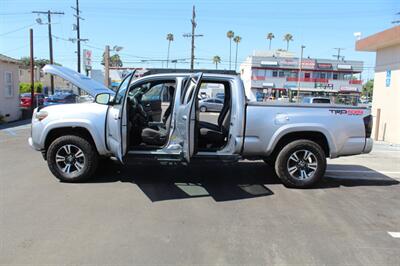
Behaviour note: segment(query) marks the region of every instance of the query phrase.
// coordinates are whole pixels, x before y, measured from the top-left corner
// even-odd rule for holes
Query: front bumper
[[[370,153],[372,151],[373,145],[373,139],[371,138],[366,138],[365,143],[364,150],[363,148],[363,153]]]
[[[29,137],[28,142],[32,149],[33,148],[34,150],[41,151],[41,148],[39,146],[35,145],[35,143],[33,141],[32,137]]]

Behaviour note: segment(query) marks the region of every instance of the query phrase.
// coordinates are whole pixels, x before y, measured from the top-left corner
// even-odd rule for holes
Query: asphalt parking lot
[[[247,161],[234,165],[219,165],[213,164],[188,166],[132,165],[125,168],[111,166],[98,173],[91,182],[76,184],[61,183],[51,175],[39,152],[33,151],[28,145],[29,123],[0,129],[0,265],[7,265],[90,265],[182,265],[205,264],[210,265],[243,264],[266,265],[276,264],[339,265],[400,265],[400,232],[400,207],[400,147],[377,143],[371,154],[330,160],[325,179],[315,188],[303,190],[285,188],[277,179],[269,166],[260,161]]]

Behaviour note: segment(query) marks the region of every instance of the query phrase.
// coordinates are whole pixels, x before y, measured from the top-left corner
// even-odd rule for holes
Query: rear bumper
[[[373,145],[373,139],[370,138],[366,138],[365,143],[364,150],[363,148],[363,153],[370,153],[372,151]]]

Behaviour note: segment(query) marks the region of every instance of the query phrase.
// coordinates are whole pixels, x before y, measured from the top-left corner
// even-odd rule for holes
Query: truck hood
[[[65,67],[54,65],[48,65],[43,66],[43,72],[57,76],[58,76],[72,83],[72,84],[88,93],[90,95],[94,97],[98,94],[103,93],[107,93],[114,94],[114,91],[106,87],[102,84],[92,79],[73,70]]]

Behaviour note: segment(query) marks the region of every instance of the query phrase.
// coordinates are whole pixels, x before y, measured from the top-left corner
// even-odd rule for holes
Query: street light
[[[121,46],[114,45],[112,50],[116,52],[118,52],[122,50],[124,48]]]
[[[303,51],[306,46],[304,45],[302,45],[301,48],[301,54],[299,66],[299,72],[297,82],[297,103],[299,103],[300,97],[299,98],[300,94],[300,82],[302,67]]]

